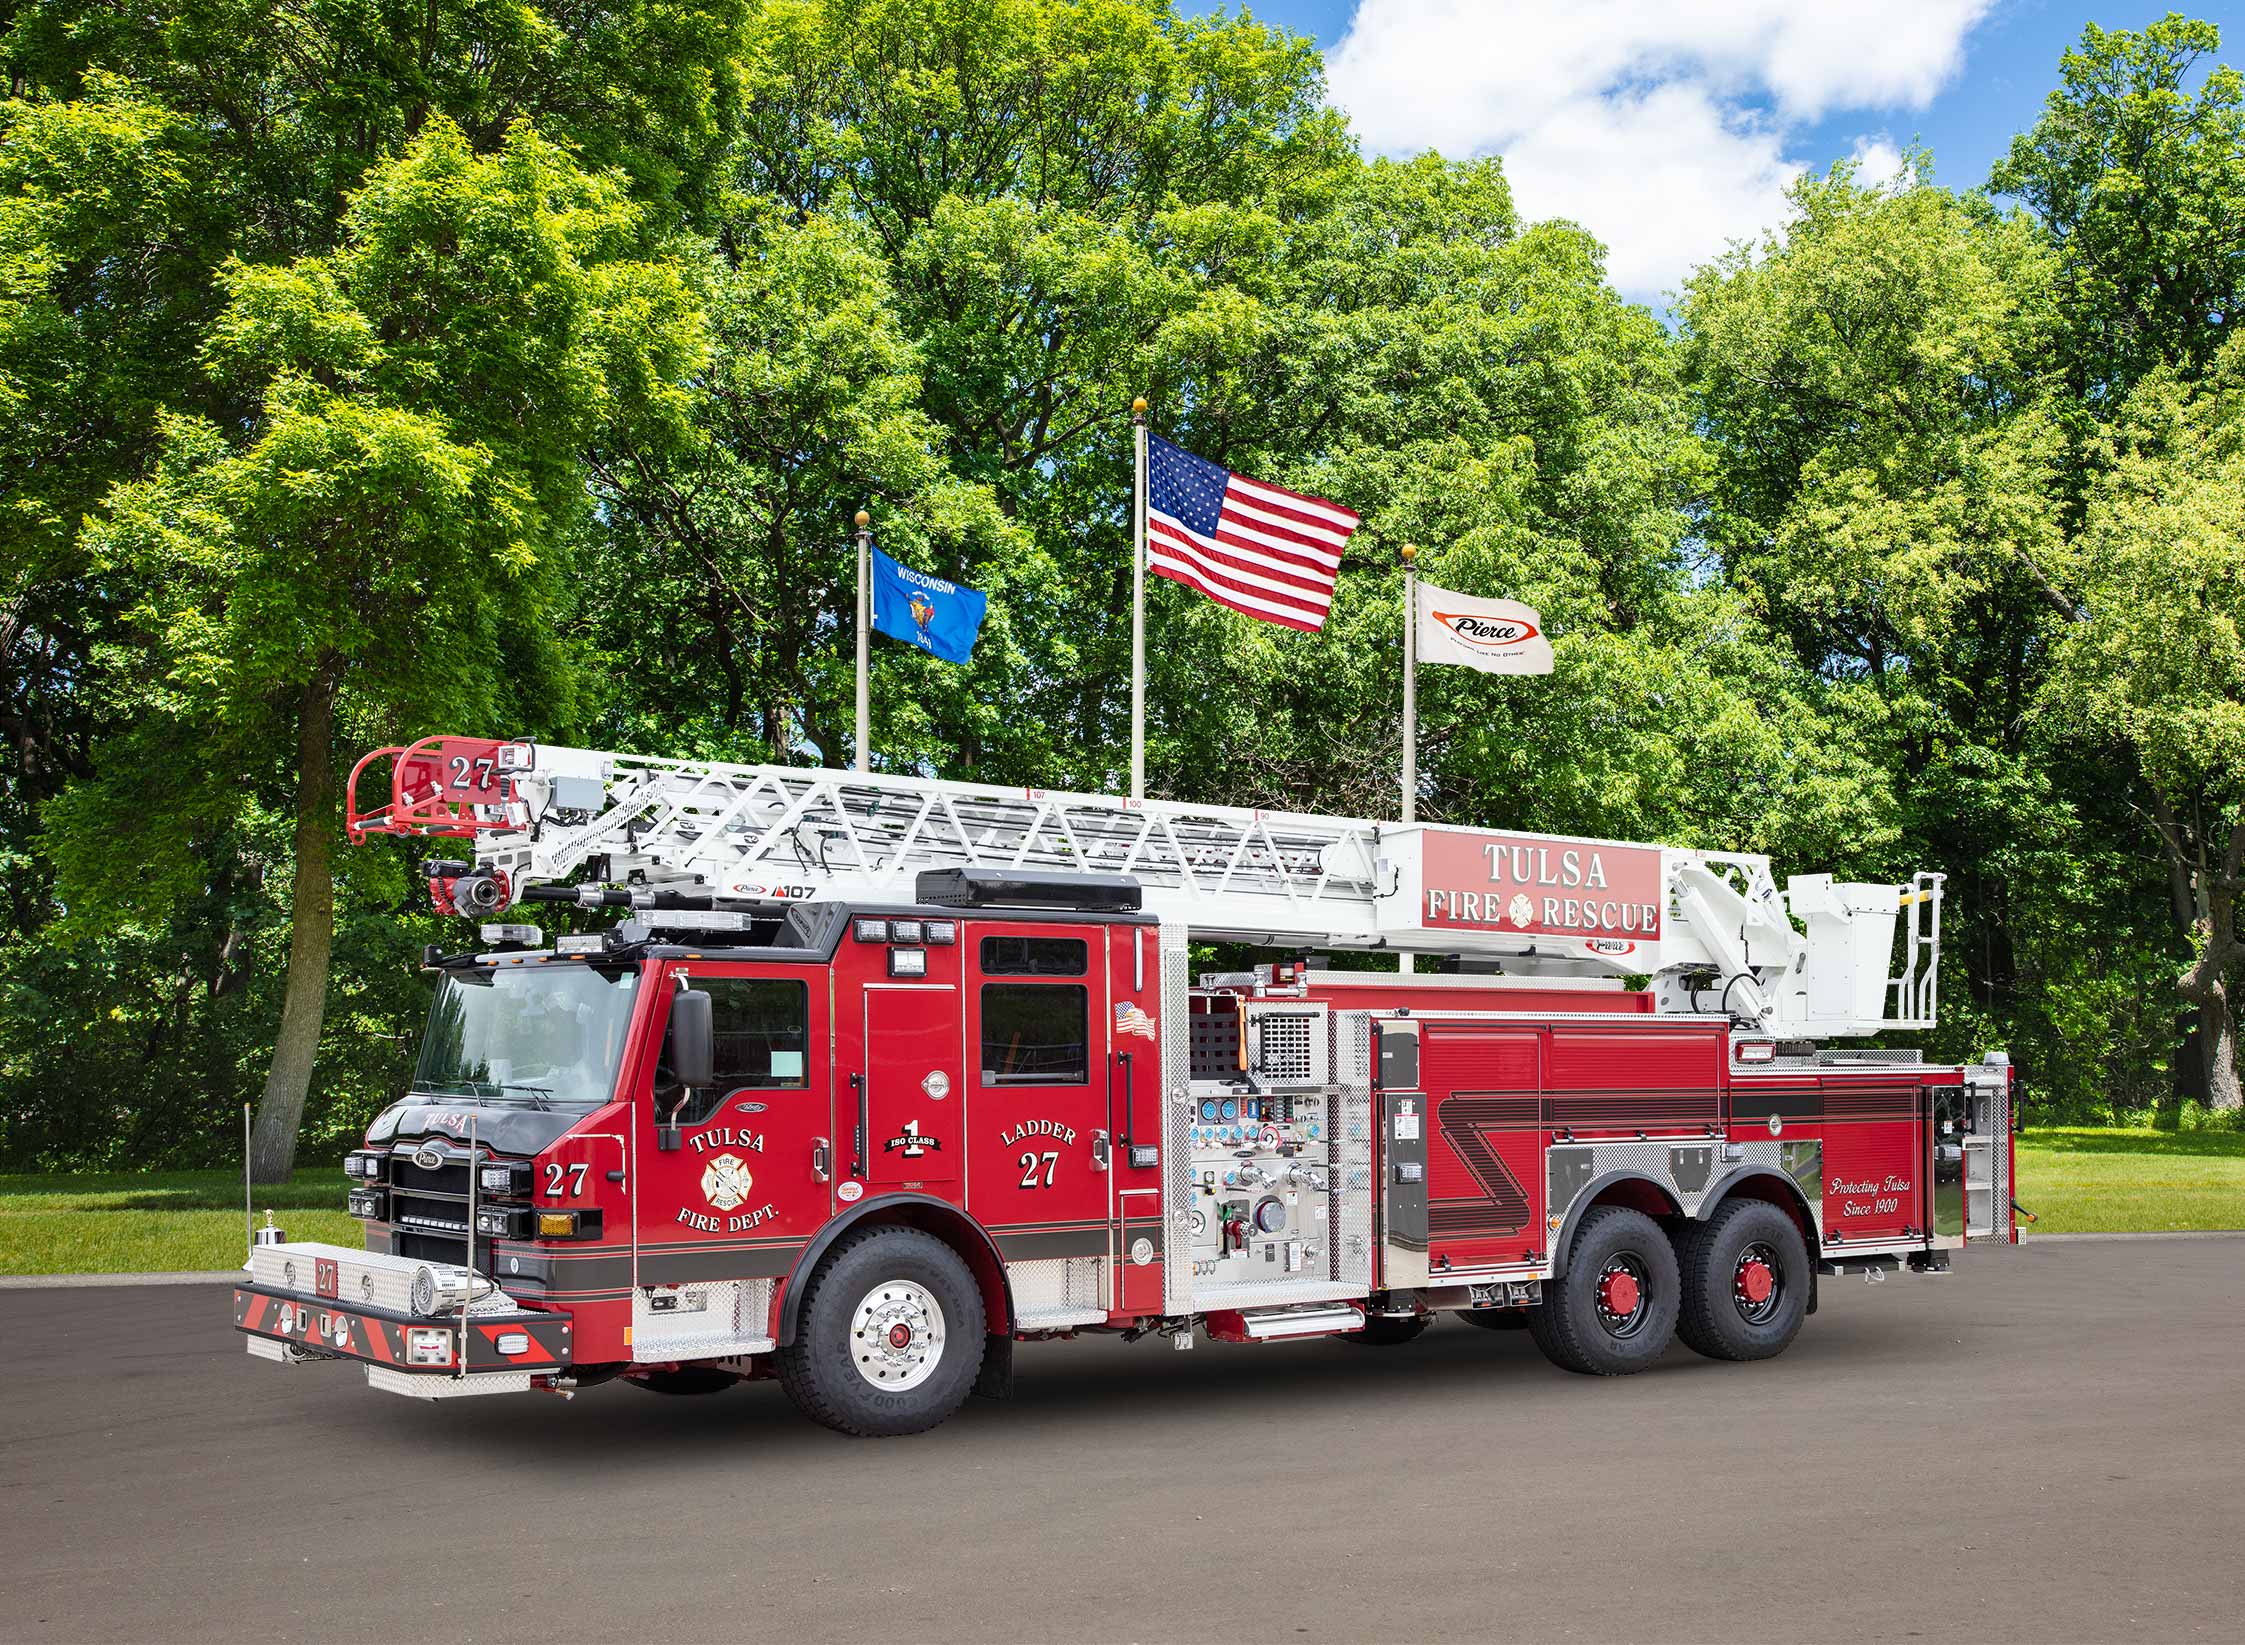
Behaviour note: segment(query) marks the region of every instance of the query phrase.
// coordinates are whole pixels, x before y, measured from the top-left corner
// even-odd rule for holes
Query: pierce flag
[[[1457,664],[1492,673],[1549,674],[1554,668],[1553,650],[1542,630],[1541,616],[1532,608],[1515,601],[1474,598],[1418,580],[1415,588],[1418,661],[1433,664]]]

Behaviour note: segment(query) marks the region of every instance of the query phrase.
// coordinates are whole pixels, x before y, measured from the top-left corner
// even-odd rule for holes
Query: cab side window
[[[1041,980],[1016,982],[985,981],[981,986],[981,1079],[984,1086],[1082,1084],[1089,1082],[1088,990],[1084,985]],[[1088,970],[1088,945],[1083,939],[1034,936],[986,936],[980,941],[979,962],[985,977],[1057,978],[1085,976]]]
[[[711,995],[715,1081],[680,1112],[678,1124],[697,1125],[709,1120],[728,1096],[744,1088],[773,1089],[801,1088],[807,1085],[808,989],[802,980],[779,978],[696,978],[693,985]]]

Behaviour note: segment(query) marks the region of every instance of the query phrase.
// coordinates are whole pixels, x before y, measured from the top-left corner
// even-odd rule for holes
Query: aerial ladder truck
[[[807,1416],[852,1434],[912,1433],[1010,1384],[1014,1343],[1091,1332],[1242,1344],[1311,1337],[1398,1346],[1446,1312],[1486,1329],[1523,1328],[1559,1367],[1610,1376],[1651,1366],[1673,1342],[1734,1362],[1781,1353],[1835,1273],[1941,1272],[1966,1242],[2010,1242],[2012,1071],[2000,1052],[1960,1067],[1861,1040],[1934,1026],[1940,957],[1941,875],[1882,885],[1773,874],[1766,856],[791,767],[653,758],[516,741],[443,737],[370,753],[353,773],[349,835],[417,840],[432,905],[477,933],[459,952],[427,951],[437,988],[412,1083],[344,1161],[365,1250],[259,1235],[232,1303],[250,1352],[281,1364],[356,1360],[373,1386],[419,1398],[582,1389],[611,1379],[679,1395],[775,1376]],[[1194,948],[1279,956],[1194,975]],[[535,903],[575,909],[556,938],[520,915]]]

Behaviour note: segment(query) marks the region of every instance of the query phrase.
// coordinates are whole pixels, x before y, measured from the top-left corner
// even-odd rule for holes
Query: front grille
[[[410,1145],[395,1149],[389,1159],[391,1185],[389,1219],[401,1232],[414,1231],[442,1239],[452,1247],[448,1260],[461,1260],[469,1224],[470,1162],[467,1154],[447,1155],[442,1164],[431,1167],[415,1163]]]
[[[466,1198],[469,1188],[467,1159],[464,1155],[447,1161],[433,1169],[415,1164],[410,1152],[402,1149],[392,1153],[390,1160],[390,1181],[401,1190],[423,1190]]]
[[[400,1228],[392,1234],[391,1248],[394,1254],[423,1261],[462,1264],[466,1258],[466,1240],[457,1236],[450,1237]]]

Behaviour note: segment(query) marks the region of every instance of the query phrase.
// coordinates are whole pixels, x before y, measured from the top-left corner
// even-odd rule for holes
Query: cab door
[[[1164,1248],[1160,1043],[1162,1037],[1159,926],[1146,924],[1109,928],[1106,961],[1112,1009],[1108,1014],[1109,1124],[1112,1135],[1116,1268],[1114,1308],[1139,1315],[1164,1311]]]
[[[1109,1000],[1105,926],[1024,921],[978,922],[966,926],[967,1048],[970,1059],[969,1208],[994,1236],[1008,1262],[1108,1255],[1110,1249],[1111,1163],[1107,1056]]]
[[[698,962],[672,968],[663,983],[671,998],[681,984],[708,993],[712,1002],[715,1081],[705,1090],[681,1094],[658,1066],[649,1103],[633,1116],[635,1158],[635,1285],[641,1289],[782,1275],[831,1212],[832,1095],[828,1057],[829,981],[822,967]]]

